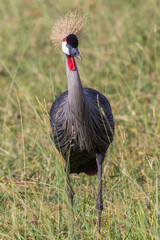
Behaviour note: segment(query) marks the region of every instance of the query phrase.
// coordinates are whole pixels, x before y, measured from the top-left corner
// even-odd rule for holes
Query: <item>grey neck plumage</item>
[[[90,143],[90,138],[88,128],[89,124],[88,118],[89,120],[89,109],[87,101],[86,101],[81,82],[76,63],[75,64],[75,70],[70,70],[68,66],[68,62],[67,61],[68,57],[69,56],[65,55],[66,65],[66,70],[68,81],[68,94],[67,115],[67,124],[66,124],[68,132],[74,142],[74,147],[78,146],[81,150],[86,149],[89,151],[91,147],[89,141]]]
[[[86,107],[86,103],[80,78],[76,63],[75,64],[76,69],[72,71],[72,70],[69,69],[67,60],[69,56],[65,55],[66,63],[66,70],[68,82],[68,108],[71,113],[75,115],[75,116],[80,122],[84,124],[85,111]]]

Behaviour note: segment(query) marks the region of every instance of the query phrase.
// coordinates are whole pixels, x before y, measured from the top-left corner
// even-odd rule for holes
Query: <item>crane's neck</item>
[[[73,68],[75,70],[70,70],[69,66],[68,65],[68,55],[65,55],[66,65],[66,70],[68,81],[68,103],[69,111],[71,111],[75,116],[77,118],[81,121],[84,122],[85,108],[86,106],[85,101],[85,97],[83,91],[82,84],[80,79],[79,74],[75,60],[73,59],[75,65],[75,69]]]
[[[83,149],[90,151],[92,147],[92,143],[90,140],[91,132],[89,126],[90,126],[89,122],[91,121],[89,104],[86,99],[83,90],[78,71],[77,66],[74,59],[71,59],[75,62],[74,63],[67,60],[69,60],[67,55],[65,55],[66,65],[66,69],[68,81],[68,102],[65,114],[67,114],[67,118],[65,115],[65,119],[67,119],[66,123],[66,127],[68,132],[71,137],[71,142],[74,141],[74,145],[76,149],[77,145],[80,150],[85,150]],[[75,70],[70,70],[73,69]]]

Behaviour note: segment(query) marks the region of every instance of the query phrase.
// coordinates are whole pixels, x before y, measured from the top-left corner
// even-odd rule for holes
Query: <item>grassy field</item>
[[[104,210],[102,216],[102,234],[100,239],[147,240],[160,238],[158,221],[159,217],[159,190],[160,166],[159,162],[160,154],[160,56],[160,19],[159,15],[160,3],[156,0],[92,1],[27,0],[0,0],[0,7],[0,239],[35,239],[39,240],[66,239],[81,239],[90,240],[95,239],[98,235],[96,223],[97,216],[95,207],[98,183],[97,176],[90,177],[83,174],[77,175],[72,175],[72,182],[75,193],[74,204],[74,210],[76,223],[74,233],[72,229],[72,216],[65,189],[65,182],[63,166],[63,161],[57,153],[50,139],[50,129],[48,113],[54,99],[67,88],[64,57],[61,51],[55,51],[50,41],[50,32],[54,19],[60,16],[74,7],[81,7],[89,17],[87,27],[79,47],[83,60],[77,62],[83,86],[95,88],[106,96],[111,103],[115,120],[116,130],[114,141],[107,154],[103,167],[103,192]]]

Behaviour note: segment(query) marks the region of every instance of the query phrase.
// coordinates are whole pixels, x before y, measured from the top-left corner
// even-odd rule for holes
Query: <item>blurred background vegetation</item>
[[[53,48],[50,39],[50,31],[54,20],[75,7],[81,8],[88,16],[88,26],[85,31],[79,47],[83,60],[77,62],[82,82],[84,87],[92,87],[103,93],[111,103],[115,120],[116,130],[114,141],[105,159],[103,173],[103,190],[104,210],[102,216],[102,239],[159,239],[159,184],[160,170],[159,166],[160,150],[160,54],[160,19],[159,14],[160,4],[159,0],[134,0],[114,1],[104,0],[99,1],[89,0],[58,1],[50,0],[0,0],[0,7],[0,239],[94,239],[98,236],[96,222],[97,217],[95,206],[98,184],[97,177],[89,177],[83,174],[71,176],[75,193],[74,208],[76,225],[73,233],[71,212],[65,191],[65,183],[63,167],[63,161],[56,151],[50,139],[50,130],[48,113],[52,103],[57,96],[67,89],[67,83],[63,53]]]

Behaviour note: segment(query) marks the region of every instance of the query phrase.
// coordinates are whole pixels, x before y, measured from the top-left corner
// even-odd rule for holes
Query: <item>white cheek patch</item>
[[[70,55],[68,47],[66,46],[67,42],[62,42],[62,50],[65,54]]]

